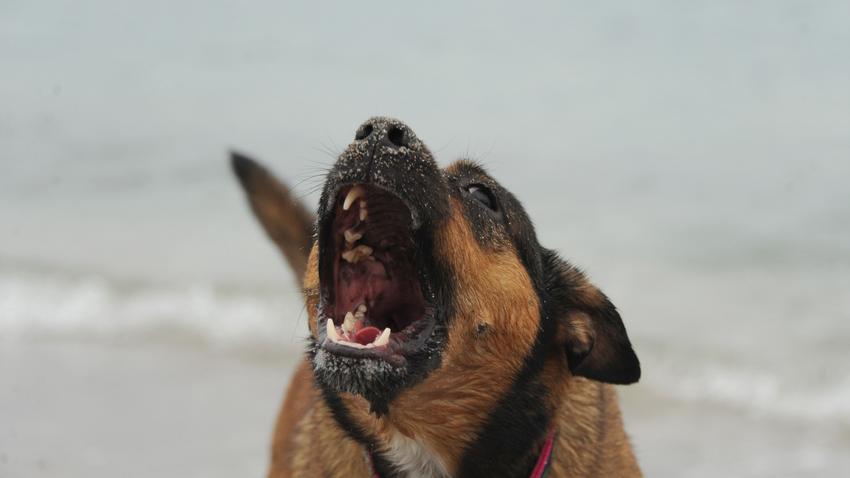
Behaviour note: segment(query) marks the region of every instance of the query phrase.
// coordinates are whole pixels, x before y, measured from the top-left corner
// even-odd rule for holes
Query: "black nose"
[[[373,141],[388,147],[395,149],[403,147],[410,147],[414,137],[413,132],[404,124],[397,120],[386,118],[372,118],[360,126],[357,130],[355,136],[355,141]]]

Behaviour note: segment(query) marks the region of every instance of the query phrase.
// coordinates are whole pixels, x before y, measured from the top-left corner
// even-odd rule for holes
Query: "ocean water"
[[[385,113],[408,121],[444,165],[461,156],[478,159],[525,204],[542,242],[585,269],[620,309],[645,371],[639,385],[621,388],[626,424],[648,476],[842,476],[850,474],[850,113],[850,63],[846,55],[850,10],[839,2],[719,3],[697,7],[674,2],[611,7],[555,3],[533,11],[509,5],[383,5],[380,15],[344,3],[331,10],[308,4],[259,3],[249,8],[223,2],[126,4],[96,2],[5,2],[0,8],[0,50],[5,66],[0,92],[0,345],[3,359],[0,398],[0,430],[0,476],[107,476],[111,465],[143,462],[126,450],[143,445],[161,466],[139,476],[231,476],[262,471],[269,428],[289,370],[303,348],[306,326],[297,283],[250,215],[226,162],[228,148],[247,150],[272,167],[308,204],[315,205],[323,171],[368,116]],[[172,422],[185,428],[232,414],[216,431],[236,430],[217,467],[181,469],[185,440],[109,440],[111,413],[90,409],[91,432],[68,428],[87,399],[66,410],[46,399],[56,393],[111,392],[108,384],[120,384],[122,401],[144,403],[163,389],[187,403],[177,380],[202,374],[210,380],[194,384],[205,398],[227,390],[227,409],[194,400],[198,421]],[[78,460],[72,435],[90,437],[92,460]],[[41,446],[48,434],[63,451],[50,468],[52,453]],[[29,424],[49,408],[56,423],[30,429]],[[220,441],[208,437],[193,443],[193,458]],[[144,379],[118,378],[127,360]]]

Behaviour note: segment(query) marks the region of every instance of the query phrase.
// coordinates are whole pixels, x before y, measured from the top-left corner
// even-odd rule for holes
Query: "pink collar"
[[[548,470],[549,465],[551,460],[551,456],[554,444],[555,430],[552,430],[548,435],[541,452],[531,473],[530,478],[543,478]],[[375,469],[371,454],[366,454],[367,461],[372,471],[373,478],[381,478]]]
[[[540,478],[544,477],[550,463],[553,446],[554,446],[555,430],[553,429],[548,435],[543,448],[529,478]]]

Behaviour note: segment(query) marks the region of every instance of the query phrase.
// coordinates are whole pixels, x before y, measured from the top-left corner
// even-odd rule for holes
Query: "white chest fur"
[[[442,478],[449,476],[445,466],[437,455],[422,442],[408,437],[397,431],[391,437],[387,451],[386,458],[404,475],[409,477]]]

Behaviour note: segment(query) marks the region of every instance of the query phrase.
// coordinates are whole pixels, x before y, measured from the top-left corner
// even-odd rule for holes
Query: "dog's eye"
[[[497,211],[497,205],[492,192],[485,186],[478,184],[467,185],[465,189],[468,194],[477,201],[488,208],[494,211]]]

